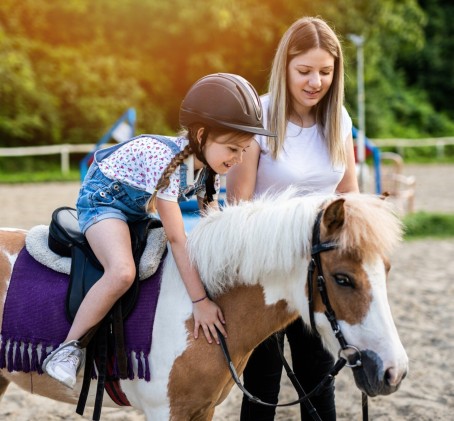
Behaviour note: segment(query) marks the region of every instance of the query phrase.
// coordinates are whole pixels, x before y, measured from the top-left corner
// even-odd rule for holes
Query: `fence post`
[[[439,159],[444,157],[444,142],[440,141],[437,141],[436,145],[437,157]]]
[[[61,170],[63,175],[67,175],[68,174],[70,169],[69,160],[69,146],[65,144],[66,145],[62,145],[61,150]]]

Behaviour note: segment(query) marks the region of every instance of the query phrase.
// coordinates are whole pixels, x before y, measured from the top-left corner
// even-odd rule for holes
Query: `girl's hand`
[[[218,345],[219,344],[219,340],[215,325],[224,337],[228,337],[224,327],[225,321],[220,307],[208,298],[203,300],[193,304],[194,328],[194,336],[197,340],[199,332],[199,328],[202,327],[202,329],[208,342],[212,344],[212,336]]]

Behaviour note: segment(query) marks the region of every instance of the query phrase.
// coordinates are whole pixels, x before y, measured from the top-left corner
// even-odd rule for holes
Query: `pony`
[[[223,309],[228,335],[226,339],[234,369],[241,374],[252,351],[262,341],[300,316],[320,334],[325,347],[335,356],[343,352],[332,326],[325,314],[327,308],[315,284],[310,289],[307,275],[312,259],[313,228],[318,215],[320,219],[319,234],[321,243],[336,244],[320,254],[321,269],[326,281],[326,290],[339,327],[347,343],[353,346],[363,363],[353,369],[356,386],[369,396],[390,394],[398,389],[408,370],[408,358],[398,335],[387,298],[386,284],[390,267],[390,255],[401,239],[402,224],[387,201],[371,195],[348,194],[343,196],[329,195],[300,196],[294,188],[275,196],[264,196],[255,200],[226,206],[220,211],[209,211],[189,234],[187,244],[192,262],[198,269],[208,294]],[[154,321],[152,346],[148,359],[151,375],[150,382],[142,379],[120,380],[121,387],[133,407],[143,411],[147,420],[211,420],[216,406],[225,399],[234,384],[220,346],[208,343],[202,336],[195,341],[193,334],[192,304],[184,287],[170,249],[163,264],[161,288]],[[2,397],[11,381],[23,389],[59,401],[77,404],[81,378],[72,391],[44,374],[16,372],[2,369],[0,373],[0,392]],[[13,229],[1,229],[0,237],[0,323],[3,318],[3,307],[15,261],[24,244],[26,231]],[[91,391],[86,405],[94,405],[94,397]],[[106,393],[104,405],[115,406]],[[307,301],[312,295],[312,305]]]

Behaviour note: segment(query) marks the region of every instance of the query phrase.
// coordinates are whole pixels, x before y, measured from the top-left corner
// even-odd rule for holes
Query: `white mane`
[[[291,188],[278,195],[266,195],[251,202],[241,202],[237,205],[227,206],[221,211],[211,211],[202,219],[188,236],[188,244],[191,260],[196,266],[209,293],[215,296],[231,286],[240,278],[242,283],[251,284],[256,283],[258,279],[277,271],[281,277],[295,270],[302,262],[304,257],[310,253],[310,243],[315,216],[322,203],[333,196],[297,196],[297,190]]]

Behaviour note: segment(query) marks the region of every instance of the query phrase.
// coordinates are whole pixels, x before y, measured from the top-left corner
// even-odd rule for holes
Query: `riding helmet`
[[[208,126],[222,128],[229,128],[239,131],[274,137],[273,133],[265,129],[263,125],[263,112],[258,94],[253,86],[241,76],[227,73],[218,73],[205,76],[192,85],[181,104],[179,118],[180,124],[186,128],[195,123],[207,124]]]

